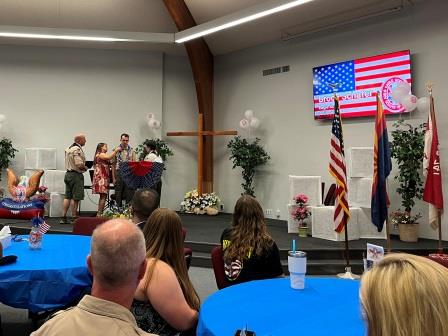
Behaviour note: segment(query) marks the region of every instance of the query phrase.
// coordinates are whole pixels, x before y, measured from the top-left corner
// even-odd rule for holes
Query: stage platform
[[[292,239],[296,240],[297,249],[308,252],[308,274],[316,274],[326,275],[339,273],[344,271],[344,242],[336,242],[310,237],[302,238],[295,234],[287,234],[287,221],[267,219],[268,230],[276,242],[280,250],[285,272],[287,272],[287,253],[290,248]],[[187,214],[180,213],[183,224],[187,232],[185,245],[193,249],[192,265],[200,267],[212,267],[210,256],[211,249],[218,244],[222,231],[231,225],[231,214],[221,214],[214,216]],[[408,243],[400,241],[397,236],[392,236],[392,250],[421,255],[427,255],[437,250],[437,240],[420,239],[417,243]],[[362,239],[349,242],[351,263],[354,272],[360,274],[362,270],[362,256],[365,252],[367,242],[386,247],[386,240],[378,239]],[[13,234],[28,234],[31,226],[30,221],[22,220],[0,219],[0,224],[9,225]],[[60,218],[47,218],[47,223],[51,225],[50,233],[71,233],[73,227],[69,224],[63,225],[59,224]],[[444,248],[448,251],[448,242],[444,242]],[[90,216],[94,213],[83,213],[82,216]]]

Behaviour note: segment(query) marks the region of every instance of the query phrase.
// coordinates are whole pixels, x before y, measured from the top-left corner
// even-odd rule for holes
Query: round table
[[[366,329],[361,316],[359,297],[359,281],[329,278],[306,278],[305,290],[295,290],[290,288],[290,278],[278,278],[266,280],[254,281],[228,287],[219,291],[208,297],[201,307],[197,335],[229,336],[235,334],[236,330],[245,328],[256,333],[256,336],[313,335],[352,335],[361,336],[366,334]]]
[[[16,263],[0,267],[0,302],[13,307],[27,309],[31,312],[37,312],[61,308],[80,296],[92,283],[92,278],[86,264],[86,258],[90,251],[90,243],[91,237],[87,236],[47,234],[43,236],[42,248],[37,250],[31,250],[27,241],[11,242],[11,246],[4,250],[4,255],[14,255],[18,256]],[[18,236],[24,238],[29,236]]]

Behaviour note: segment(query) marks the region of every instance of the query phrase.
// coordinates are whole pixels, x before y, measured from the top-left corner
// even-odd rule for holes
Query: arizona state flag
[[[379,94],[377,94],[377,110],[375,124],[374,147],[374,171],[372,187],[371,208],[371,220],[374,225],[377,226],[378,232],[382,231],[384,223],[388,215],[389,197],[388,197],[386,180],[389,175],[392,168],[391,153],[388,138],[387,126],[386,123],[385,116]]]
[[[432,95],[430,95],[430,109],[428,118],[428,122],[426,126],[424,154],[423,168],[424,168],[423,172],[426,177],[426,180],[423,195],[423,200],[429,203],[429,223],[434,229],[438,229],[438,213],[443,210],[443,201],[442,182],[440,160],[438,146],[439,145],[434,106],[434,100]]]

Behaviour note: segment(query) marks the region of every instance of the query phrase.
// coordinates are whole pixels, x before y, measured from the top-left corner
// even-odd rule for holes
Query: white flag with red
[[[424,175],[426,178],[423,195],[423,200],[429,203],[429,223],[433,229],[438,229],[438,220],[439,212],[441,213],[443,209],[443,200],[441,168],[438,145],[439,145],[437,127],[434,106],[434,100],[431,94],[430,99],[430,108],[428,122],[426,126],[425,139],[423,170]]]

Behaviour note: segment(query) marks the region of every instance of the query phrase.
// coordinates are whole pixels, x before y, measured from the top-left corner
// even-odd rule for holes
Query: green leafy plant
[[[415,204],[415,199],[422,199],[423,185],[421,177],[422,164],[424,153],[424,123],[415,127],[401,119],[393,124],[396,129],[392,131],[393,139],[391,149],[391,156],[396,159],[398,165],[399,173],[395,178],[399,183],[397,190],[402,199],[402,205],[407,213],[410,214],[412,208]]]
[[[173,156],[174,154],[173,152],[166,143],[165,141],[159,138],[154,138],[150,139],[146,139],[142,144],[137,147],[136,151],[140,161],[143,160],[146,154],[144,150],[144,145],[148,145],[153,144],[155,147],[158,154],[159,154],[163,161],[165,163],[169,156]]]
[[[242,168],[242,175],[244,182],[241,184],[246,194],[254,196],[254,190],[252,184],[255,173],[258,166],[266,164],[270,157],[259,143],[260,139],[258,137],[253,141],[248,141],[247,139],[236,136],[229,142],[227,146],[230,150],[231,153],[230,158],[233,162],[233,168],[240,167]]]
[[[1,179],[1,170],[8,168],[10,164],[12,159],[15,157],[15,153],[19,151],[13,147],[12,142],[11,140],[7,138],[3,138],[0,142],[0,181]]]

